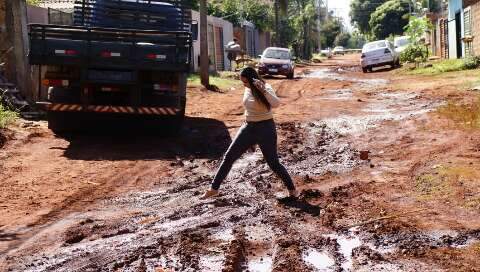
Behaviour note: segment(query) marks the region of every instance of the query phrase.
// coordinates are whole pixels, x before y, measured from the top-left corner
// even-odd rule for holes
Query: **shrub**
[[[474,57],[469,57],[464,60],[464,68],[467,69],[475,69],[479,67],[480,67],[480,56],[472,56]]]
[[[5,128],[5,127],[13,122],[14,122],[18,115],[16,112],[11,111],[7,109],[1,104],[0,105],[0,129]]]
[[[415,45],[411,44],[401,53],[400,58],[401,62],[411,62],[426,61],[428,56],[428,53],[424,45]]]

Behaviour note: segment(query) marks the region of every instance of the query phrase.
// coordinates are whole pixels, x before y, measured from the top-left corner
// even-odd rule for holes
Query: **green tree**
[[[41,1],[39,0],[27,0],[26,2],[28,5],[39,6]]]
[[[350,7],[351,8],[350,12],[350,16],[352,21],[356,26],[361,33],[367,34],[371,31],[369,22],[371,14],[375,12],[377,8],[388,0],[352,0]]]
[[[355,32],[352,32],[350,39],[348,43],[348,47],[351,48],[356,48],[354,49],[362,48],[364,44],[365,44],[367,40],[364,34],[363,34],[358,31],[353,31]]]
[[[312,54],[315,41],[316,33],[316,23],[317,15],[315,7],[313,0],[297,0],[291,2],[290,12],[291,16],[290,17],[292,21],[297,34],[296,41],[297,39],[295,50],[297,54],[301,56],[305,59],[310,59]]]
[[[371,17],[369,23],[371,30],[372,34],[378,39],[384,39],[392,35],[403,35],[404,27],[408,24],[409,16],[409,3],[406,1],[393,0],[389,0],[377,8],[375,12],[371,14]]]
[[[425,17],[423,17],[419,18],[411,16],[409,22],[407,23],[409,24],[404,27],[405,31],[405,34],[409,36],[409,39],[412,44],[414,44],[418,43],[422,36],[429,30],[433,29],[433,26],[429,19]]]
[[[337,18],[333,18],[324,22],[322,26],[321,27],[321,42],[322,48],[331,47],[333,47],[336,38],[338,34],[340,34],[342,30],[342,21]]]
[[[349,43],[351,36],[348,32],[343,32],[339,34],[335,37],[334,44],[336,46],[340,46],[347,47]]]
[[[209,2],[208,9],[208,14],[214,16],[224,18],[237,26],[244,20],[254,23],[259,30],[263,31],[271,28],[272,22],[273,7],[271,5],[255,0],[218,0]]]

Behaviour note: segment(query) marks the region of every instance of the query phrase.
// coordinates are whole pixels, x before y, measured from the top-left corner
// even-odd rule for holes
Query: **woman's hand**
[[[265,83],[262,81],[257,79],[253,79],[254,86],[259,90],[263,92],[265,91]]]

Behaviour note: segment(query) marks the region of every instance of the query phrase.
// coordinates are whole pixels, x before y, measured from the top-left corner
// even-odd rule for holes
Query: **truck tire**
[[[74,120],[75,113],[67,112],[52,111],[48,111],[47,114],[48,128],[56,134],[60,134],[64,132],[75,130],[75,125],[79,123]],[[48,91],[48,97],[49,101],[53,103],[57,103],[74,104],[78,102],[79,97],[76,97],[76,93],[73,91],[67,90],[63,88],[50,87]]]
[[[185,118],[186,99],[184,96],[181,100],[180,104],[181,106],[180,110],[178,114],[169,118],[165,123],[166,123],[164,126],[166,129],[162,131],[164,132],[169,136],[175,136],[179,134],[183,126],[183,125]]]

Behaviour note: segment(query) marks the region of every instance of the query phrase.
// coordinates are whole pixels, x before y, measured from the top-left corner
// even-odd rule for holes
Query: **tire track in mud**
[[[351,171],[365,164],[358,159],[358,152],[349,145],[347,138],[327,122],[318,121],[306,123],[288,122],[278,124],[279,134],[283,136],[279,146],[282,159],[302,189],[299,200],[283,198],[274,192],[284,189],[260,156],[260,152],[248,153],[235,165],[218,198],[199,202],[198,197],[210,181],[211,174],[216,168],[219,160],[189,159],[178,159],[166,185],[150,191],[138,192],[106,200],[86,212],[70,215],[30,240],[30,246],[46,238],[44,251],[30,256],[8,256],[12,270],[29,271],[262,271],[387,271],[442,270],[432,265],[399,257],[398,253],[413,257],[419,256],[429,248],[465,246],[479,239],[479,232],[449,233],[425,233],[413,230],[409,232],[383,222],[354,229],[344,229],[345,224],[359,219],[345,213],[345,207],[362,208],[373,203],[359,197],[365,189],[374,189],[375,184],[361,184],[354,181],[344,185],[334,184],[330,190],[317,189],[322,178]],[[364,201],[361,205],[355,201]]]

